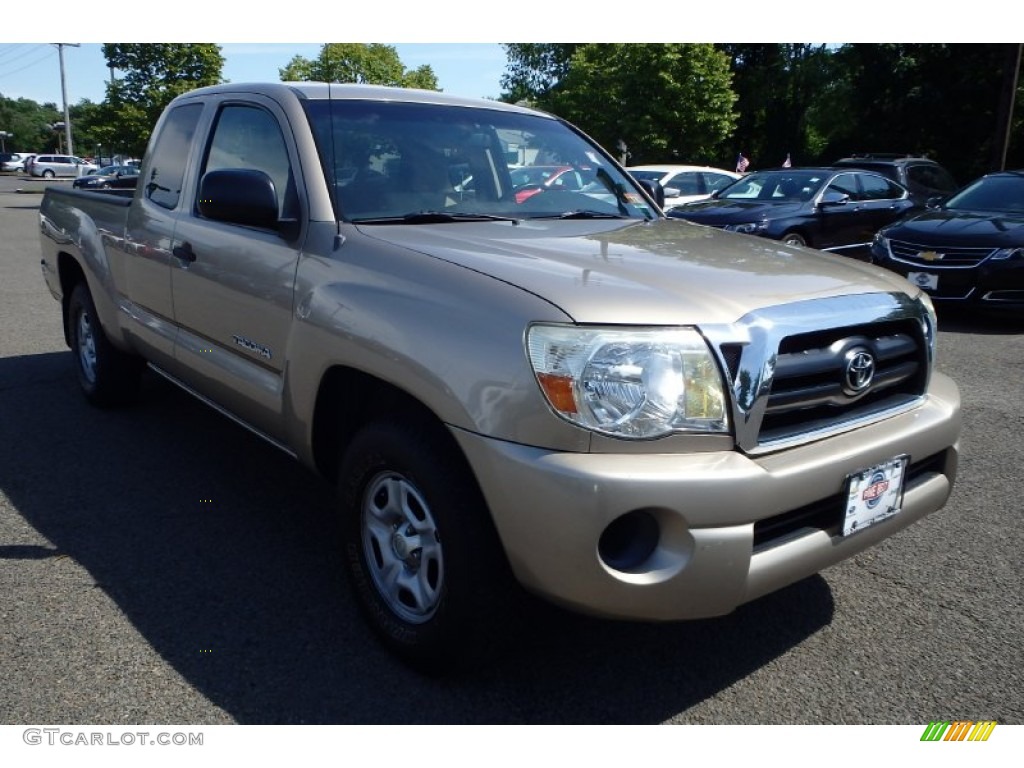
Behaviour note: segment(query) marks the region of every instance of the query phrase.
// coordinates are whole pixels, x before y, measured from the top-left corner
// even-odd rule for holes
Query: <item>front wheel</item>
[[[505,559],[481,495],[462,457],[442,432],[442,427],[414,420],[410,423],[388,421],[368,425],[354,439],[341,462],[339,489],[343,518],[345,564],[357,601],[375,632],[392,651],[417,668],[432,672],[458,666],[489,652],[501,620],[494,614],[511,615],[513,588]]]
[[[144,363],[140,358],[124,353],[111,344],[103,330],[90,293],[85,283],[78,283],[72,291],[68,306],[69,337],[73,354],[74,365],[81,389],[90,402],[99,406],[115,406],[131,401],[137,392]]]
[[[803,236],[795,232],[791,232],[786,234],[781,240],[781,242],[787,245],[798,246],[807,246],[807,241]]]

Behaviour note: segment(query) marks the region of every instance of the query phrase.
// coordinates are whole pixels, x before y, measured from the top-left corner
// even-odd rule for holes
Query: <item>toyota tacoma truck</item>
[[[483,648],[524,589],[570,609],[617,620],[666,621],[718,616],[862,551],[946,504],[956,475],[960,424],[958,388],[935,368],[936,318],[928,296],[894,273],[810,250],[666,218],[646,189],[582,132],[553,115],[492,101],[463,100],[432,92],[337,84],[221,84],[175,98],[156,124],[134,193],[47,189],[40,210],[43,277],[59,304],[78,379],[88,400],[101,407],[130,401],[147,366],[337,484],[343,541],[338,546],[355,596],[369,623],[391,649],[415,665],[440,666]],[[517,188],[518,167],[566,168],[555,184]]]

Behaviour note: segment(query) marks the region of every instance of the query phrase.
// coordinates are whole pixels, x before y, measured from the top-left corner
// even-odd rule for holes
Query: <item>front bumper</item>
[[[870,252],[874,263],[909,279],[924,290],[936,302],[998,308],[1024,308],[1024,260],[1017,258],[1002,260],[987,259],[978,265],[970,267],[946,267],[939,264],[912,264],[893,257],[887,250],[875,244]],[[930,288],[916,281],[923,275],[937,277],[937,287]]]
[[[553,452],[453,430],[479,481],[514,572],[524,587],[571,609],[604,617],[657,621],[701,618],[726,614],[742,604],[809,576],[872,545],[945,505],[955,479],[960,425],[958,387],[948,378],[936,373],[922,405],[910,411],[831,438],[753,458],[736,451],[678,454],[574,454]],[[844,539],[837,531],[846,507],[842,495],[846,476],[901,454],[910,454],[911,464],[901,513]],[[600,537],[614,520],[639,510],[657,522],[657,545],[640,566],[624,571],[609,566],[599,552]]]

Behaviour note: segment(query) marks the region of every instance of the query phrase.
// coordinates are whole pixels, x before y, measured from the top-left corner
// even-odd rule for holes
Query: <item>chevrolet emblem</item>
[[[918,253],[918,257],[921,259],[929,262],[941,260],[944,258],[944,254],[933,251],[923,251]]]

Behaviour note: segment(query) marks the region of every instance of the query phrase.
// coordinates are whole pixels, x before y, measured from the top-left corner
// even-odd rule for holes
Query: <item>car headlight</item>
[[[676,432],[727,432],[729,427],[723,378],[704,338],[693,328],[619,328],[539,325],[530,327],[527,336],[528,355],[539,384],[550,406],[558,415],[578,425],[603,434],[630,439],[652,439]]]
[[[995,251],[991,256],[991,260],[1002,260],[1019,259],[1024,257],[1024,248],[1005,248]]]
[[[724,226],[726,230],[746,234],[756,234],[767,229],[768,225],[768,221],[762,221],[758,222],[754,222]]]

